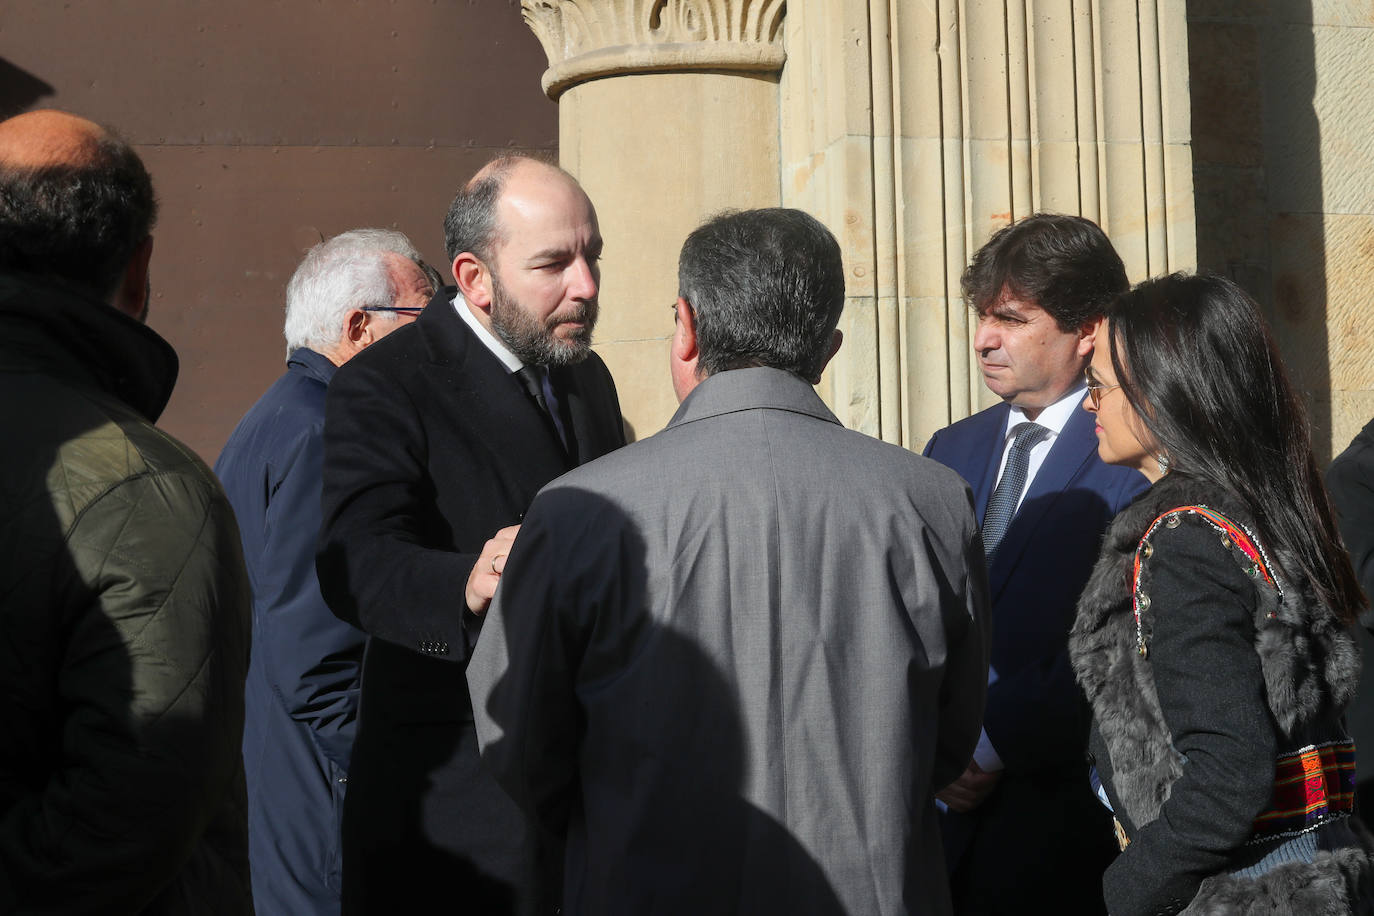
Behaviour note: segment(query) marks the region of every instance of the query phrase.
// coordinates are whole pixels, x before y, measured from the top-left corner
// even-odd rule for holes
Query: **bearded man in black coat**
[[[597,314],[601,238],[592,202],[567,172],[531,159],[510,156],[490,163],[457,195],[445,220],[446,245],[457,287],[441,289],[414,324],[401,329],[341,367],[331,384],[326,407],[323,518],[318,566],[321,589],[335,614],[370,634],[362,674],[363,691],[344,818],[344,912],[422,912],[439,905],[479,913],[544,912],[553,907],[561,852],[535,833],[513,803],[480,766],[464,669],[523,513],[537,491],[550,480],[625,443],[612,376],[588,346]]]

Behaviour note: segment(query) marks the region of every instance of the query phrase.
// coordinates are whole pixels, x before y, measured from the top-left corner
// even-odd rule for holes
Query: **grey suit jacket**
[[[468,672],[484,762],[520,804],[568,839],[564,901],[567,913],[944,913],[949,905],[932,792],[961,774],[979,734],[987,667],[985,574],[969,488],[954,472],[904,450],[843,428],[804,381],[776,369],[726,371],[707,379],[687,398],[665,431],[559,478],[543,490],[528,512]]]

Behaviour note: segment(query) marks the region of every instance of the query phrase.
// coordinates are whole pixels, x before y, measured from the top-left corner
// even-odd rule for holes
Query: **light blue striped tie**
[[[1032,422],[1027,422],[1017,426],[1002,475],[988,503],[983,523],[983,539],[985,556],[990,563],[1014,516],[1023,490],[1025,488],[1031,449],[1049,435],[1050,429]]]

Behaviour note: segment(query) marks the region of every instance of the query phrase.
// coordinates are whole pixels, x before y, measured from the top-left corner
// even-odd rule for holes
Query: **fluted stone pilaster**
[[[807,0],[788,7],[787,60],[780,85],[783,203],[815,213],[840,236],[847,267],[846,343],[825,378],[822,393],[848,425],[918,450],[934,430],[991,403],[971,348],[973,324],[960,296],[959,276],[971,256],[997,228],[1039,209],[1081,214],[1100,222],[1120,251],[1133,280],[1194,265],[1195,248],[1184,0],[1014,0],[989,4],[963,0]]]
[[[989,403],[971,347],[973,326],[959,291],[959,273],[996,228],[1039,209],[1078,213],[1097,220],[1119,248],[1132,279],[1193,266],[1196,256],[1191,163],[1185,0],[791,0],[522,0],[523,15],[549,55],[544,90],[559,101],[562,163],[581,179],[598,206],[608,247],[598,348],[617,374],[627,415],[641,435],[659,429],[674,407],[664,371],[678,247],[700,218],[719,209],[782,205],[804,208],[825,222],[840,239],[848,272],[844,346],[823,380],[820,393],[848,426],[918,449],[932,431]]]

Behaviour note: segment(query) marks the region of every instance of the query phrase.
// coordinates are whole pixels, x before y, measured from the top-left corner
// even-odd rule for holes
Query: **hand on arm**
[[[588,502],[579,492],[546,489],[532,504],[512,553],[512,578],[500,588],[467,671],[483,765],[519,805],[557,835],[564,834],[579,779],[579,749],[585,727],[584,713],[577,696],[577,674],[597,609],[608,605],[619,593],[625,571],[615,538],[606,535],[603,527],[594,538],[587,535]],[[569,564],[568,543],[580,544],[575,563]]]
[[[486,542],[468,577],[465,589],[466,606],[472,613],[480,616],[486,612],[498,586],[509,554],[520,526],[510,526],[500,530]]]
[[[354,359],[339,369],[330,385],[326,405],[321,529],[316,562],[321,592],[334,614],[373,637],[417,651],[443,646],[436,656],[458,661],[466,657],[465,604],[462,594],[478,560],[476,553],[459,553],[445,542],[447,526],[437,513],[435,488],[428,469],[429,446],[418,408],[385,362],[380,367]]]

